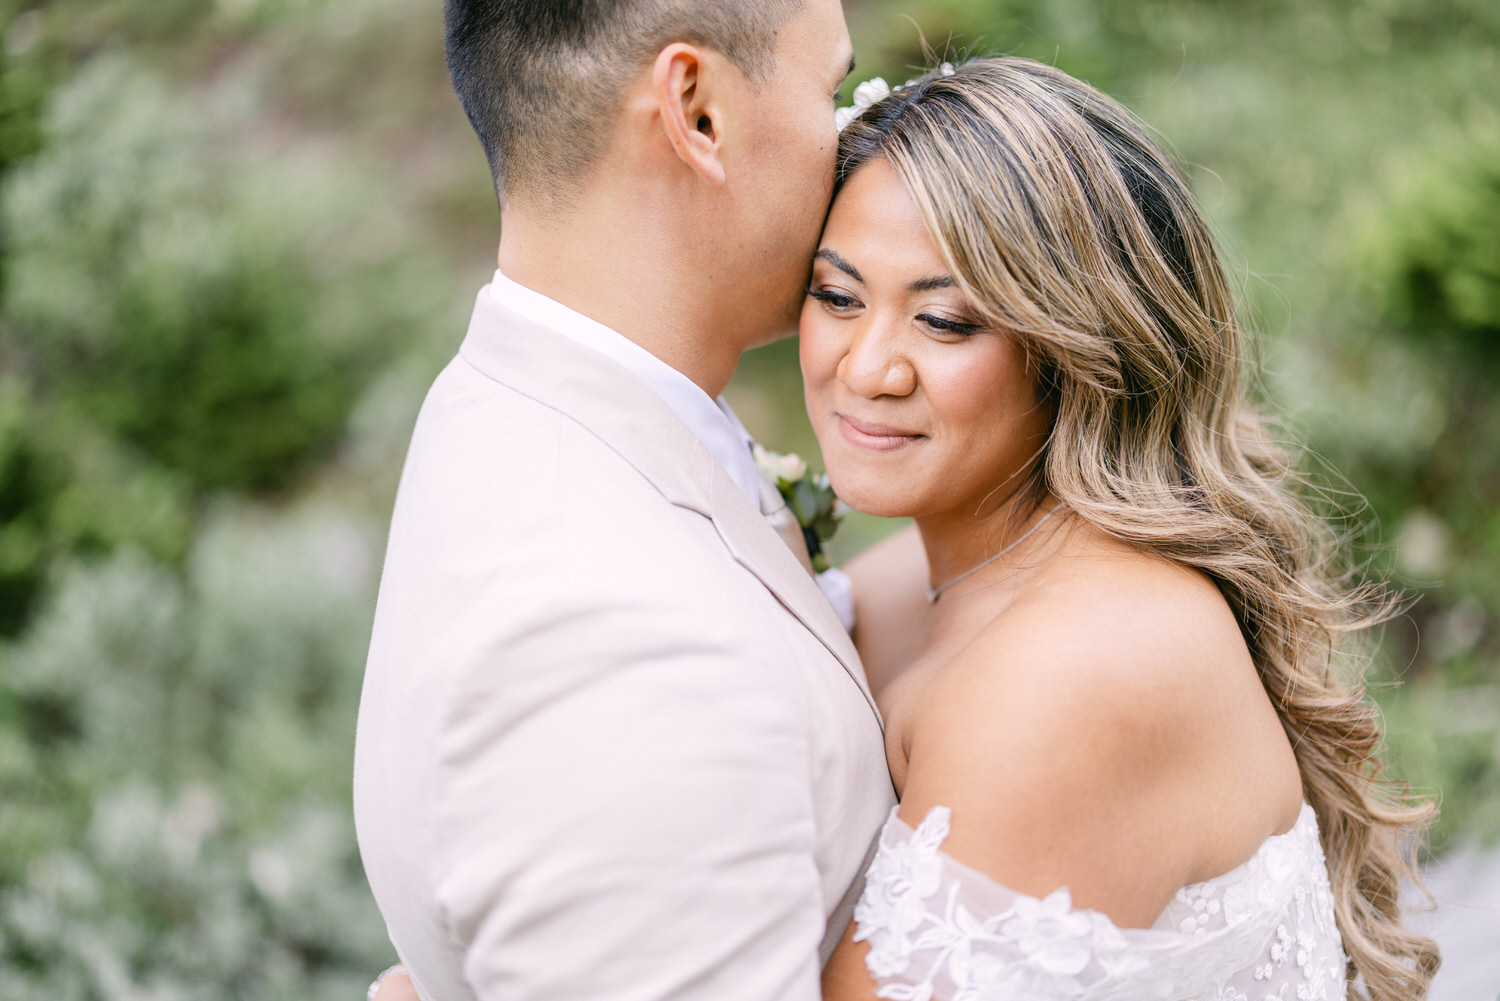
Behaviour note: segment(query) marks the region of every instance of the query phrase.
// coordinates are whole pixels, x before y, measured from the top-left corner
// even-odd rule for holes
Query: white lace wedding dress
[[[893,1001],[1217,1001],[1316,1001],[1346,998],[1345,961],[1314,812],[1305,804],[1292,830],[1268,839],[1250,860],[1219,878],[1181,888],[1151,929],[1119,929],[1101,913],[1073,908],[1066,887],[1040,899],[1017,893],[946,856],[940,848],[949,831],[949,808],[934,807],[915,831],[891,812],[855,913],[857,941],[870,941],[866,965],[879,984],[878,996]]]

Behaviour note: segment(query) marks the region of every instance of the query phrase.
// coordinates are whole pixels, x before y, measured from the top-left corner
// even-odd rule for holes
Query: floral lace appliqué
[[[855,941],[870,943],[866,966],[879,985],[877,995],[890,1001],[1033,1001],[1271,1001],[1336,1001],[1345,997],[1343,950],[1333,918],[1333,904],[1313,813],[1305,807],[1293,831],[1269,839],[1250,861],[1221,877],[1181,889],[1152,929],[1121,930],[1101,913],[1075,908],[1065,887],[1039,899],[1012,891],[946,856],[940,849],[950,830],[951,811],[938,805],[912,830],[891,812],[855,913]]]

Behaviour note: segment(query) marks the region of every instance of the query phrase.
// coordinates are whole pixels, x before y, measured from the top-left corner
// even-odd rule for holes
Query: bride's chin
[[[913,506],[909,499],[900,496],[892,491],[867,484],[851,483],[846,480],[842,485],[837,477],[830,474],[830,485],[840,501],[851,509],[867,515],[885,518],[899,518],[911,516]]]

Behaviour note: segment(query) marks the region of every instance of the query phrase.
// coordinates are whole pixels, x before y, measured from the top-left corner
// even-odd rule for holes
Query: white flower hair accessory
[[[852,96],[853,104],[848,107],[836,109],[835,118],[837,128],[841,132],[873,105],[893,94],[893,89],[882,77],[875,77],[856,86]],[[951,62],[943,62],[935,73],[944,77],[953,75],[955,68]],[[896,92],[911,86],[920,78],[914,78],[894,88]]]
[[[869,108],[891,94],[891,89],[883,78],[875,77],[858,85],[853,92],[853,104],[849,107],[837,109],[835,113],[837,128],[842,131]]]

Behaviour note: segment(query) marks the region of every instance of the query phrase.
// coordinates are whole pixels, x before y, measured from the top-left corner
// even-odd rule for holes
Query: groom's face
[[[737,218],[744,258],[739,279],[754,282],[756,308],[768,309],[768,339],[793,332],[804,293],[809,263],[817,242],[830,197],[838,135],[833,117],[837,92],[853,63],[852,47],[839,0],[806,0],[805,7],[778,31],[774,70],[756,93],[750,111]]]

